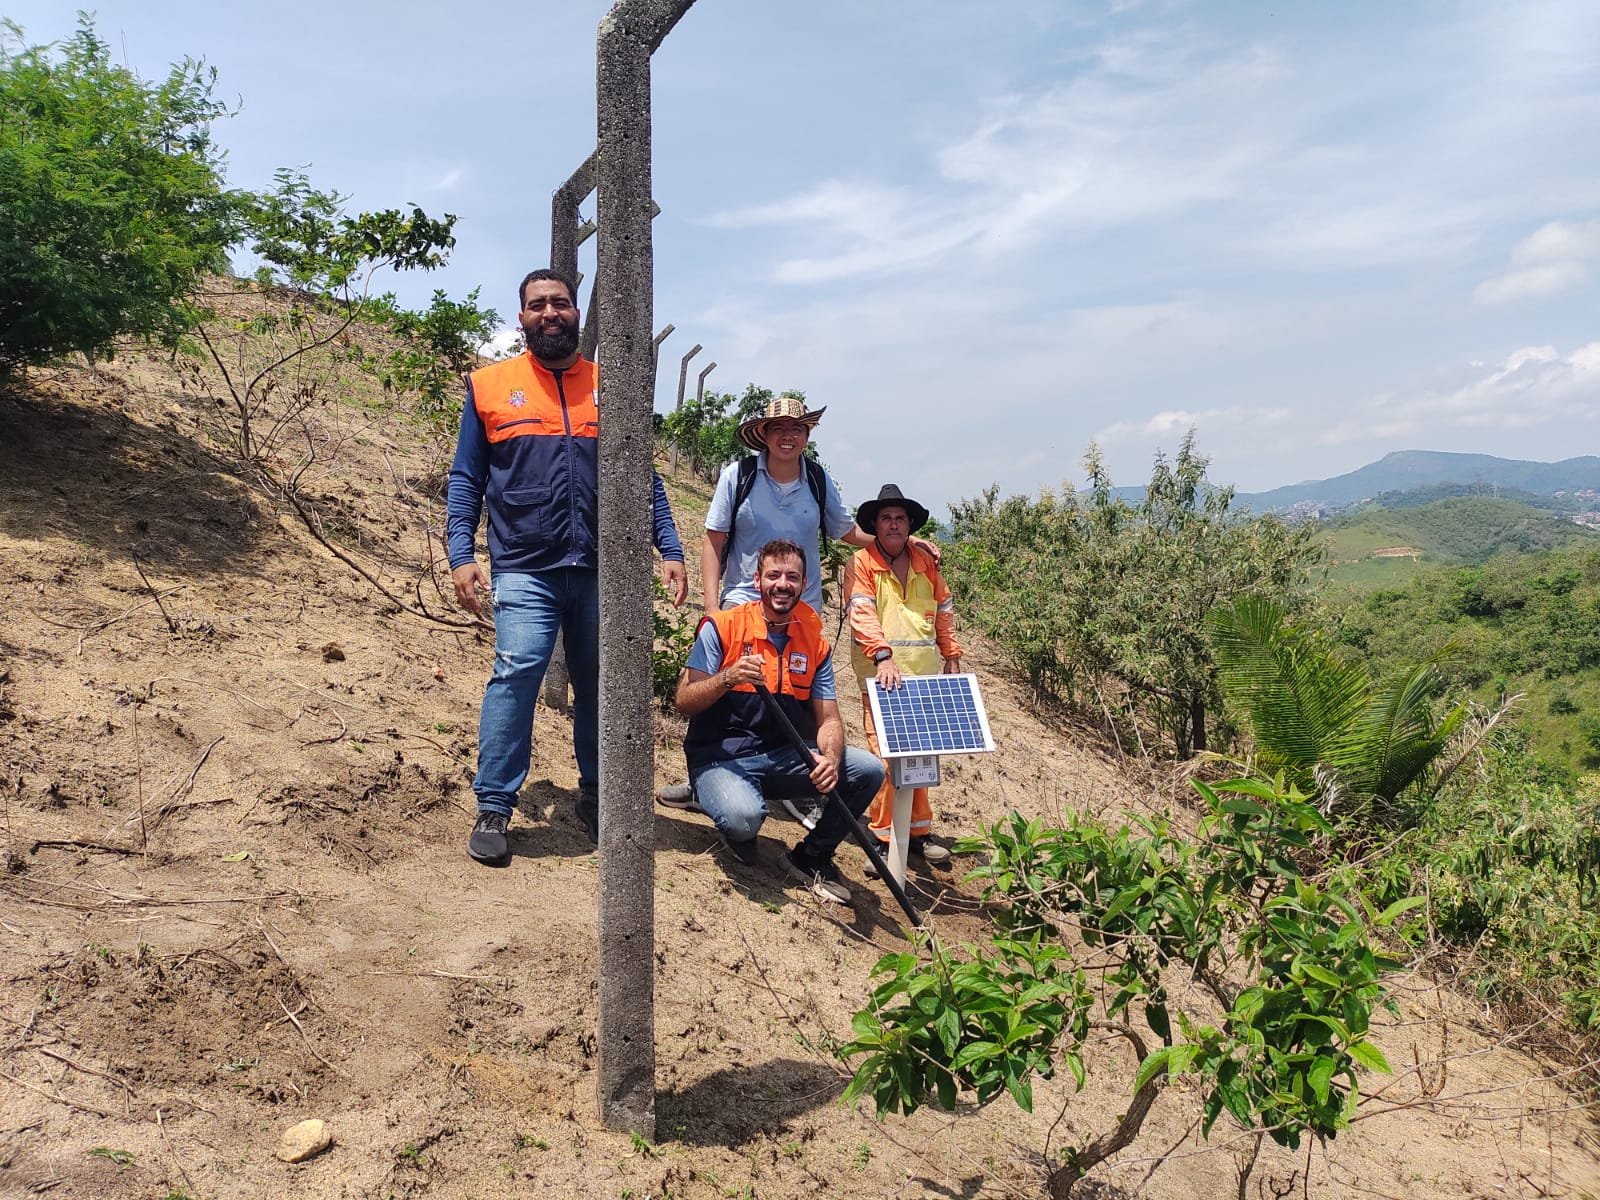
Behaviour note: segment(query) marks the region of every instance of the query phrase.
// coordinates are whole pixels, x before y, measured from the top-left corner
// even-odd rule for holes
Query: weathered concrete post
[[[580,205],[595,188],[596,153],[591,153],[580,166],[552,195],[550,266],[576,281],[582,279],[577,270],[578,247],[596,230],[593,222],[581,222]],[[570,677],[562,643],[558,640],[547,668],[541,691],[543,701],[547,707],[565,714],[569,712]]]
[[[595,188],[597,152],[593,152],[553,194],[550,265],[581,285],[583,274],[577,270],[577,249],[598,231],[595,220],[581,220],[580,205]],[[562,642],[557,642],[548,665],[541,692],[542,698],[547,707],[565,714],[569,712],[570,678]],[[598,304],[594,298],[597,293],[594,284],[580,337],[580,355],[594,360],[598,339]],[[660,206],[652,201],[652,218],[660,214]]]
[[[697,383],[696,400],[698,404],[703,402],[705,389],[705,382],[706,378],[718,365],[714,360],[700,372],[697,379]]]
[[[659,363],[659,350],[662,342],[675,331],[675,324],[669,323],[656,333],[652,340],[651,379],[651,395],[653,399]]]
[[[702,346],[697,343],[683,356],[680,365],[680,376],[678,384],[675,412],[681,413],[684,399],[689,361],[702,350]],[[678,454],[677,449],[675,445],[671,450],[670,465],[671,472],[676,475],[678,467]]]
[[[598,1100],[600,1120],[608,1127],[654,1137],[654,917],[651,531],[652,457],[650,374],[653,289],[650,56],[694,0],[619,0],[599,24],[597,43],[597,170],[599,245],[595,299],[600,319],[600,590],[600,808]]]

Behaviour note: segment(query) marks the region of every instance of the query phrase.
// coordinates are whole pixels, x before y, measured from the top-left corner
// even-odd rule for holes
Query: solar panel
[[[992,752],[995,748],[975,675],[959,675],[905,676],[899,689],[883,690],[874,679],[869,682],[869,695],[881,755],[886,758],[931,754],[952,754]]]

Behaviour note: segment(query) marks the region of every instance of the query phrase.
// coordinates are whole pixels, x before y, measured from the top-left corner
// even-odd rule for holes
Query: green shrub
[[[1165,1081],[1188,1076],[1204,1098],[1203,1136],[1223,1114],[1292,1148],[1306,1133],[1330,1138],[1348,1124],[1359,1095],[1358,1071],[1390,1069],[1367,1035],[1372,1012],[1389,1004],[1381,977],[1399,964],[1382,954],[1376,939],[1422,900],[1405,898],[1378,914],[1358,886],[1305,876],[1300,865],[1325,854],[1332,828],[1304,795],[1284,784],[1237,778],[1214,786],[1195,782],[1207,812],[1193,836],[1163,817],[1116,828],[1080,816],[1058,830],[1015,814],[959,847],[989,859],[972,877],[982,880],[995,927],[989,945],[951,950],[925,937],[914,953],[888,954],[874,968],[880,982],[838,1055],[860,1060],[844,1096],[848,1102],[871,1096],[879,1115],[929,1104],[951,1111],[966,1092],[980,1105],[1004,1094],[1031,1111],[1033,1081],[1064,1065],[1082,1090],[1091,1028],[1120,1034],[1139,1062],[1132,1100],[1098,1103],[1094,1110],[1120,1112],[1115,1129],[1067,1152],[1065,1164],[1051,1170],[1049,1194],[1064,1197],[1089,1169],[1134,1139]],[[1168,992],[1175,971],[1202,988]]]
[[[185,302],[199,276],[225,268],[225,252],[239,229],[240,199],[223,188],[222,153],[211,144],[210,124],[229,112],[212,94],[216,73],[193,59],[173,66],[164,81],[150,84],[113,62],[86,15],[75,34],[60,45],[23,47],[21,29],[7,21],[0,29],[0,234],[0,373],[77,351],[93,357],[110,353],[115,339],[125,335],[178,336],[189,323]]]

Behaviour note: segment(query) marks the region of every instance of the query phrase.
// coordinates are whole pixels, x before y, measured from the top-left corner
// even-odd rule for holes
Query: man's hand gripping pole
[[[908,897],[902,885],[888,868],[873,838],[866,834],[835,788],[824,795],[825,802],[836,805],[846,821],[848,829],[874,866],[880,878],[887,886],[914,929],[923,929],[922,919]],[[767,686],[758,681],[755,685],[769,712],[779,725],[792,745],[806,761],[815,763],[815,756]]]

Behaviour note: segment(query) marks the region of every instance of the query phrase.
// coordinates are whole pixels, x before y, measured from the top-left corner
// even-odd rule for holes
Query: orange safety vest
[[[781,651],[771,639],[759,601],[753,601],[708,615],[703,620],[714,624],[724,652],[718,671],[724,670],[746,654],[760,654],[765,684],[803,737],[814,743],[817,727],[810,694],[817,670],[830,651],[818,613],[803,601],[796,604]],[[766,711],[765,704],[754,685],[742,682],[689,721],[684,748],[690,768],[785,746],[784,733]]]
[[[595,363],[582,359],[562,372],[553,372],[526,353],[475,371],[469,376],[469,394],[489,441],[490,463],[485,490],[491,562],[496,570],[535,571],[570,566],[597,567],[598,371]]]

